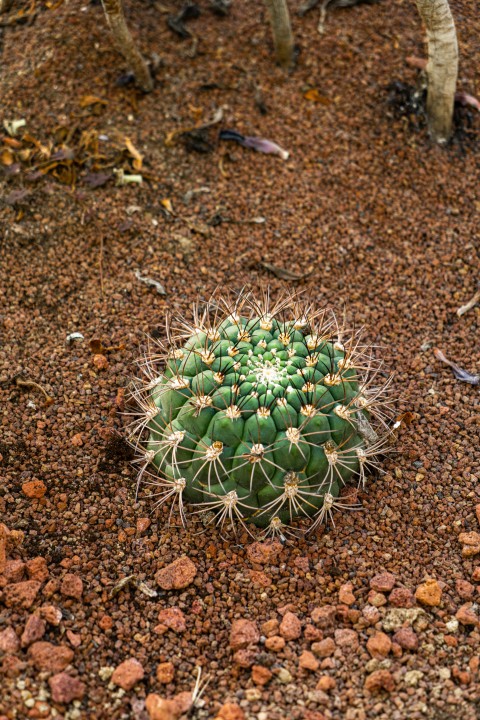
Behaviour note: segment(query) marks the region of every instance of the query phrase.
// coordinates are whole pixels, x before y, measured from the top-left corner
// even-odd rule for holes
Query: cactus
[[[128,428],[140,468],[137,486],[145,482],[157,507],[170,503],[170,518],[176,507],[184,524],[186,502],[198,512],[208,510],[218,525],[253,524],[264,529],[265,535],[283,535],[295,518],[308,518],[310,531],[331,517],[334,510],[350,507],[339,493],[348,484],[364,486],[367,470],[378,466],[378,454],[385,445],[390,402],[385,391],[389,378],[376,387],[381,365],[361,343],[359,332],[349,336],[328,308],[319,310],[291,295],[272,304],[267,291],[258,302],[250,293],[243,293],[233,302],[213,298],[205,306],[195,305],[193,324],[179,321],[175,331],[167,322],[167,342],[148,352],[140,365],[144,379],[134,382],[134,395],[140,411]]]

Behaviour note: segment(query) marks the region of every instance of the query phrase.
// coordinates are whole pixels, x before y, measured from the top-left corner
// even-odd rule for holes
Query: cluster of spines
[[[272,307],[266,295],[260,303],[248,295],[243,295],[233,305],[215,299],[203,307],[195,306],[193,324],[177,322],[178,331],[173,333],[171,323],[167,324],[167,343],[147,352],[141,366],[143,380],[136,383],[134,393],[140,413],[129,426],[135,447],[143,449],[137,461],[141,467],[138,480],[149,486],[158,506],[171,502],[170,518],[175,506],[185,523],[184,494],[188,486],[182,468],[196,463],[196,470],[189,480],[190,495],[195,495],[195,483],[207,473],[207,482],[203,481],[197,511],[215,510],[219,525],[252,518],[270,517],[265,533],[282,535],[287,529],[285,516],[313,517],[312,529],[332,516],[332,510],[350,506],[337,497],[348,476],[357,477],[359,485],[365,485],[366,470],[377,467],[377,456],[385,448],[385,432],[379,434],[373,425],[388,428],[390,401],[385,392],[388,380],[376,387],[382,365],[375,362],[368,348],[361,345],[359,333],[349,336],[327,309],[316,310],[289,296]],[[244,345],[268,332],[276,326],[279,346],[284,348],[282,357],[296,355],[291,339],[302,345],[306,368],[297,370],[296,386],[288,388],[288,398],[301,420],[300,425],[287,413],[278,413],[285,424],[270,443],[265,428],[277,408],[288,405],[284,386],[279,385],[280,393],[269,393],[268,373],[275,375],[275,363],[264,372],[258,359],[260,382],[250,387],[239,358],[249,354]],[[193,447],[183,426],[159,413],[158,404],[164,395],[173,390],[188,399],[193,424],[204,409],[209,409],[221,419],[228,418],[231,424],[253,418],[249,425],[249,442],[240,441],[243,451],[225,466],[222,456],[223,444],[219,440],[208,443],[198,436]],[[316,367],[319,351],[328,345],[331,349],[329,371],[322,376],[321,387],[342,389],[327,406],[321,406],[314,374],[304,370]],[[306,454],[321,447],[327,470],[321,482],[312,487],[305,472]],[[332,429],[322,429],[322,419],[333,414],[352,427],[352,434],[336,443],[324,439],[332,435]],[[267,490],[265,503],[252,505],[251,494],[256,473],[262,473]],[[290,465],[293,450],[299,456],[298,468],[285,470],[278,461],[278,448],[283,442]],[[231,487],[229,472],[250,469],[249,482]],[[154,473],[149,469],[157,454],[169,461],[165,472]],[[258,386],[267,400],[253,412],[248,403],[252,397],[259,398]],[[143,442],[146,428],[159,438],[145,446]],[[201,375],[205,368],[213,370],[214,386]],[[276,473],[282,476],[282,493],[274,481]],[[278,495],[268,500],[268,487]],[[348,393],[348,385],[357,386],[356,392]],[[351,445],[354,437],[361,437],[361,443]],[[242,383],[248,385],[248,392],[242,394]],[[214,354],[222,342],[221,354]],[[315,427],[314,417],[319,419],[319,427]],[[215,394],[219,387],[227,392]]]

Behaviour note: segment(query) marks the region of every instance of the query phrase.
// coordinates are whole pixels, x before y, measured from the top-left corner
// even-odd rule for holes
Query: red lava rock
[[[49,572],[45,558],[38,556],[26,562],[26,567],[29,579],[37,581],[41,583],[45,581],[49,576]]]
[[[247,557],[251,563],[260,564],[265,564],[273,562],[271,561],[283,550],[281,543],[277,540],[271,540],[273,541],[259,542],[254,542],[246,548]]]
[[[436,579],[428,579],[425,583],[421,584],[417,589],[415,593],[415,597],[418,602],[429,607],[435,607],[441,604],[442,590]]]
[[[38,719],[47,718],[51,717],[51,713],[52,709],[48,703],[44,701],[37,700],[31,709],[29,709],[27,714],[28,718],[34,718]]]
[[[117,666],[111,677],[111,682],[119,686],[126,691],[131,690],[139,681],[143,679],[145,673],[142,664],[134,658],[129,658]]]
[[[67,628],[66,632],[66,636],[70,644],[75,648],[79,647],[81,644],[81,637],[79,634],[75,634],[74,632]]]
[[[149,518],[144,517],[142,518],[138,518],[137,520],[136,527],[136,531],[138,535],[143,535],[150,526],[151,524],[151,519]]]
[[[266,638],[276,635],[278,632],[279,627],[279,623],[277,619],[271,619],[261,624],[261,632]]]
[[[51,676],[48,680],[52,696],[54,702],[62,704],[68,704],[74,700],[81,700],[85,694],[86,688],[85,684],[77,678],[70,676],[68,673],[62,672]]]
[[[406,608],[411,608],[415,605],[415,601],[413,593],[410,589],[402,587],[397,587],[392,590],[389,596],[389,603],[395,607]]]
[[[340,648],[345,652],[354,652],[358,649],[359,645],[358,633],[354,630],[350,629],[337,629],[334,634],[335,640],[336,645]]]
[[[195,564],[186,556],[182,556],[171,563],[167,566],[158,571],[155,578],[158,585],[164,590],[181,589],[186,587],[192,583],[197,572]]]
[[[336,608],[331,605],[326,605],[322,607],[314,608],[311,613],[311,618],[313,622],[317,625],[323,630],[327,630],[333,628],[335,622],[336,614]]]
[[[336,644],[332,638],[326,638],[323,640],[312,644],[311,648],[315,655],[323,658],[331,656],[335,652],[336,648]]]
[[[305,639],[309,642],[314,642],[322,640],[324,636],[323,631],[319,628],[316,627],[312,624],[307,624],[304,629],[304,635]]]
[[[467,602],[459,608],[455,616],[458,621],[463,625],[479,625],[479,618],[475,610],[474,606],[472,602]]]
[[[362,610],[362,614],[365,619],[370,625],[374,625],[378,622],[380,618],[380,614],[379,610],[375,607],[371,605],[366,605]]]
[[[170,607],[161,610],[158,616],[159,623],[169,629],[173,630],[174,632],[181,633],[186,630],[186,623],[184,614],[180,608],[176,607]]]
[[[322,713],[314,710],[306,709],[302,717],[302,720],[327,720],[327,717]],[[328,700],[328,696],[325,696],[326,700],[327,702]]]
[[[389,636],[382,632],[378,631],[367,640],[367,650],[373,658],[381,659],[387,656],[391,649],[392,642]]]
[[[470,600],[473,596],[475,591],[475,587],[469,582],[463,579],[456,579],[456,590],[461,599]]]
[[[192,706],[193,699],[192,698],[192,693],[188,691],[184,691],[179,693],[174,696],[173,701],[175,705],[177,714],[179,716],[189,712]]]
[[[20,642],[17,635],[12,627],[8,627],[0,632],[0,652],[9,653],[15,653],[19,650],[20,646]]]
[[[392,647],[391,651],[393,656],[396,658],[402,657],[403,654],[403,650],[401,646],[396,642],[392,641]]]
[[[4,584],[20,582],[23,579],[25,570],[25,563],[20,560],[6,560],[5,566],[3,570],[2,575],[5,579],[6,583]]]
[[[158,681],[163,684],[167,684],[173,681],[175,673],[174,665],[170,662],[164,662],[157,665],[156,676]]]
[[[385,595],[374,590],[370,590],[367,599],[369,604],[374,606],[378,608],[383,606],[387,603],[387,599]]]
[[[347,605],[352,605],[355,601],[355,597],[353,593],[353,583],[346,583],[340,587],[339,594],[339,599],[340,603]]]
[[[394,691],[395,685],[393,677],[388,670],[383,669],[381,670],[377,670],[373,672],[366,678],[364,686],[367,691],[371,693],[377,693],[383,690],[390,692]]]
[[[288,603],[287,605],[281,606],[277,608],[277,611],[282,617],[288,612],[296,613],[297,609],[295,604],[293,603]]]
[[[11,607],[29,609],[32,605],[41,587],[41,582],[33,580],[30,580],[6,585],[3,590],[4,596],[4,602],[7,607]]]
[[[320,663],[313,653],[307,650],[302,652],[299,658],[299,666],[304,669],[311,671],[316,671],[319,667]]]
[[[55,645],[49,642],[40,641],[32,644],[28,650],[28,654],[36,668],[41,671],[58,673],[65,669],[70,664],[73,659],[74,655],[73,651],[68,647],[64,645]]]
[[[37,612],[45,621],[51,625],[55,626],[59,625],[62,619],[62,614],[61,610],[57,607],[53,605],[44,605],[39,608]]]
[[[278,635],[273,636],[269,637],[265,640],[265,647],[269,650],[276,652],[280,652],[285,646],[286,642],[284,638]]]
[[[480,582],[480,566],[477,566],[474,570],[472,575],[472,579],[476,582]]]
[[[253,584],[259,585],[262,587],[267,587],[272,585],[272,581],[264,572],[252,570],[249,570],[249,575]]]
[[[252,644],[257,644],[260,638],[260,637],[256,623],[246,619],[238,619],[233,621],[230,632],[230,637],[229,644],[231,649],[236,650],[247,647]]]
[[[225,703],[220,709],[214,720],[245,720],[245,716],[244,712],[240,706],[235,703]]]
[[[108,361],[106,356],[102,354],[98,353],[93,355],[93,363],[96,369],[100,371],[108,368]]]
[[[146,696],[145,706],[150,720],[175,720],[179,717],[177,705],[174,700],[168,700],[163,698],[156,694],[152,693]]]
[[[7,653],[1,658],[0,665],[0,676],[4,676],[8,678],[14,678],[21,674],[25,668],[26,664],[16,656],[12,654]]]
[[[110,630],[113,626],[113,620],[110,615],[104,614],[100,619],[98,623],[98,625],[102,630],[106,631]]]
[[[479,503],[475,506],[475,510],[478,523],[480,524],[480,503]]]
[[[449,647],[457,647],[458,645],[458,640],[455,636],[451,635],[444,635],[444,640],[445,644]]]
[[[272,672],[267,668],[261,665],[253,665],[251,674],[252,680],[256,685],[264,686],[268,683],[272,676]]]
[[[480,553],[480,533],[472,531],[467,533],[460,533],[459,540],[464,546],[462,549],[462,557],[472,557]]]
[[[250,668],[255,662],[257,655],[257,651],[256,647],[252,646],[247,648],[242,648],[236,651],[233,656],[233,661],[241,667],[246,668]]]
[[[322,675],[319,679],[315,688],[324,692],[328,692],[336,687],[336,682],[333,677],[326,675]]]
[[[417,649],[419,643],[418,638],[416,634],[411,627],[405,627],[400,629],[393,635],[393,641],[399,645],[403,649],[412,651]]]
[[[452,676],[458,680],[460,684],[467,685],[471,682],[471,674],[467,671],[462,671],[458,668],[455,665],[452,670]]]
[[[296,639],[300,637],[302,631],[302,627],[301,622],[297,615],[291,612],[286,612],[280,624],[280,635],[286,639],[287,641]]]
[[[22,491],[27,498],[32,499],[38,499],[42,498],[45,494],[47,489],[45,484],[40,480],[34,479],[35,480],[28,481],[22,484]]]
[[[391,573],[385,572],[375,575],[370,581],[370,588],[375,591],[381,593],[386,593],[390,592],[393,588],[396,581],[396,577]]]
[[[61,583],[60,590],[61,594],[67,597],[71,597],[77,600],[81,600],[83,593],[83,582],[81,578],[77,575],[71,573],[67,573],[63,578]]]
[[[80,433],[76,433],[78,434],[73,435],[70,440],[71,444],[75,447],[79,447],[83,446],[83,441],[82,434]]]
[[[294,561],[294,566],[298,568],[305,573],[309,572],[310,566],[310,562],[308,557],[296,557]]]
[[[47,583],[43,589],[42,593],[47,599],[51,597],[58,592],[59,588],[59,582],[57,578],[51,578]]]
[[[36,614],[32,614],[27,620],[21,639],[21,644],[22,648],[27,647],[33,643],[41,640],[46,630],[46,624],[44,619]]]

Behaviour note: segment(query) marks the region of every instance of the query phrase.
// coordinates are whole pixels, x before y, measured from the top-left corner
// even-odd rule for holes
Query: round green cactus
[[[213,299],[202,309],[195,307],[193,325],[182,323],[175,334],[168,328],[168,345],[159,353],[148,353],[143,368],[146,378],[135,390],[142,414],[133,427],[135,447],[143,449],[138,460],[142,467],[139,479],[147,483],[158,505],[168,502],[178,506],[183,523],[185,502],[201,510],[213,510],[218,523],[250,522],[273,534],[281,534],[294,518],[311,518],[310,529],[332,516],[333,509],[347,506],[340,496],[343,487],[350,483],[364,484],[366,467],[376,465],[376,456],[385,439],[378,429],[386,426],[388,402],[383,396],[384,387],[373,387],[379,369],[356,335],[350,338],[327,309],[316,311],[292,296],[271,307],[267,295],[260,303],[244,294],[233,304]]]

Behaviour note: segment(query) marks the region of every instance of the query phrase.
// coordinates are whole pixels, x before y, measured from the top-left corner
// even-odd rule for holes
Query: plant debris
[[[455,94],[455,102],[461,105],[469,107],[473,107],[475,109],[480,112],[480,104],[479,100],[470,94],[464,91],[457,91]]]
[[[69,334],[66,339],[66,344],[69,345],[73,343],[74,341],[78,340],[82,340],[84,339],[84,335],[82,333],[78,332],[72,332],[74,333]]]
[[[312,274],[313,270],[313,265],[309,270],[304,273],[296,273],[288,269],[276,266],[267,262],[261,261],[260,266],[272,273],[278,278],[284,280],[297,281],[302,280],[306,278]]]
[[[437,359],[451,367],[455,378],[463,382],[474,385],[480,385],[480,375],[476,375],[472,374],[464,369],[454,362],[449,360],[440,349],[434,348],[433,352]]]
[[[4,120],[3,125],[8,134],[13,137],[18,134],[18,131],[22,128],[26,126],[26,119],[19,119],[17,120]]]
[[[255,150],[262,153],[279,155],[284,160],[288,159],[289,155],[289,152],[280,147],[278,144],[272,141],[261,137],[253,136],[245,136],[236,131],[226,129],[219,132],[219,140],[232,141],[236,142],[244,147]]]
[[[477,305],[480,301],[480,283],[479,281],[477,291],[467,303],[459,308],[458,307],[457,314],[459,316],[461,316]]]
[[[195,132],[202,131],[220,122],[223,118],[224,110],[224,105],[216,110],[211,120],[203,123],[200,122],[193,126],[172,131],[168,133],[165,139],[165,145],[168,147],[173,145],[177,138]]]
[[[196,3],[192,2],[187,2],[176,16],[169,16],[167,19],[167,24],[170,29],[183,39],[187,39],[193,36],[191,32],[186,26],[185,23],[190,20],[198,18],[201,14],[200,9]]]
[[[141,282],[148,286],[154,287],[158,293],[162,295],[166,295],[166,291],[161,283],[155,280],[148,277],[142,275],[140,270],[136,269],[134,272],[136,278]]]
[[[142,581],[138,581],[136,574],[132,574],[123,578],[111,589],[110,594],[110,598],[114,597],[122,590],[127,587],[132,586],[136,588],[141,592],[151,598],[156,597],[158,595],[157,591],[153,590]]]
[[[105,347],[100,339],[96,338],[90,339],[89,345],[90,349],[93,354],[104,354],[107,352],[116,351],[125,349],[125,345],[126,344],[122,343],[118,345]]]
[[[23,379],[18,376],[15,379],[16,385],[20,387],[30,388],[34,388],[39,390],[45,397],[45,406],[49,406],[53,404],[54,400],[41,385],[32,380],[28,379]]]

